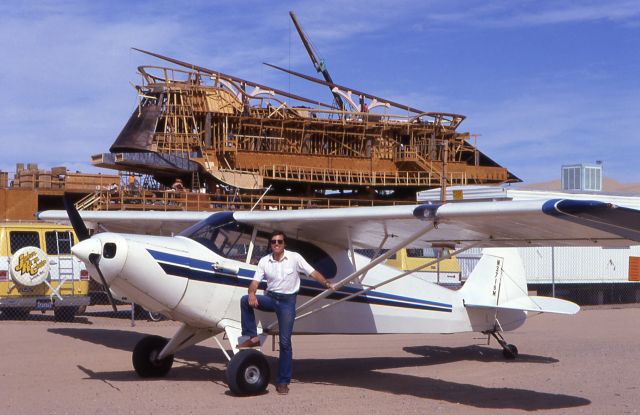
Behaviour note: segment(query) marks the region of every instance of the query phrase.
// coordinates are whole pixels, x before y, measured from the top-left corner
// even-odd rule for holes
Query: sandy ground
[[[139,414],[244,413],[248,414],[315,413],[403,413],[483,414],[532,412],[567,414],[613,414],[640,413],[640,308],[588,309],[573,317],[546,315],[531,318],[520,330],[506,334],[508,341],[518,346],[521,355],[516,361],[505,361],[498,346],[475,334],[435,335],[323,336],[294,336],[294,378],[289,396],[277,395],[272,385],[264,395],[244,398],[231,396],[224,382],[225,358],[212,339],[179,353],[168,377],[158,380],[143,380],[137,377],[131,366],[131,350],[144,333],[171,336],[178,326],[172,322],[138,322],[134,328],[127,319],[106,318],[95,312],[78,318],[72,323],[56,323],[50,315],[35,315],[28,321],[0,321],[0,379],[1,413],[12,414]],[[267,350],[274,374],[277,353]]]

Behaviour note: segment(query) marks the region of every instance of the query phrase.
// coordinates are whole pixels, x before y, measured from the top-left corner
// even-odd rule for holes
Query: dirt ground
[[[403,413],[482,414],[532,412],[567,414],[623,414],[640,412],[640,308],[589,308],[574,316],[543,315],[530,319],[521,329],[506,334],[507,341],[518,346],[521,356],[515,361],[505,361],[498,346],[473,333],[449,335],[309,336],[294,336],[294,378],[289,396],[276,395],[273,385],[261,396],[239,398],[230,394],[224,382],[225,358],[212,339],[177,354],[173,370],[161,380],[141,380],[132,369],[131,352],[135,344],[145,333],[171,336],[177,327],[176,323],[138,321],[133,328],[123,312],[122,318],[108,318],[97,312],[90,312],[71,323],[55,323],[52,316],[35,314],[27,321],[0,321],[0,394],[4,414],[146,414],[253,413],[260,414],[305,413],[363,413],[372,414]],[[277,352],[266,350],[275,374]]]

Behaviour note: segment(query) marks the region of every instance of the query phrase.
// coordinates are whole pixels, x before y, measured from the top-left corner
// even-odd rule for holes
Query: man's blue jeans
[[[275,312],[277,317],[279,330],[279,343],[280,347],[279,358],[279,369],[276,384],[289,384],[292,376],[292,348],[291,337],[295,318],[296,294],[287,294],[273,293],[267,291],[265,295],[257,295],[258,303],[258,309],[262,311]],[[254,310],[248,303],[248,295],[244,295],[241,300],[241,313],[242,335],[253,337],[257,336],[257,329]]]

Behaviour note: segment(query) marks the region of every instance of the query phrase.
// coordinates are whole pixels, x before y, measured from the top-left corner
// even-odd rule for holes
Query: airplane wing
[[[163,211],[79,211],[80,215],[87,226],[96,229],[122,233],[131,233],[161,235],[168,235],[176,234],[191,225],[205,219],[210,216],[213,212]],[[49,222],[69,223],[67,212],[62,210],[51,210],[36,213],[37,219]]]
[[[441,244],[461,246],[470,245],[501,247],[544,246],[595,246],[618,247],[638,244],[640,240],[640,211],[617,206],[606,202],[563,199],[547,200],[455,203],[332,209],[314,209],[290,211],[269,211],[235,212],[234,217],[237,221],[255,226],[264,231],[283,230],[288,236],[344,247],[349,247],[349,239],[355,248],[388,247],[423,228],[425,233],[406,246],[424,247],[430,244]]]
[[[349,241],[356,248],[389,247],[422,229],[424,233],[407,247],[423,247],[433,244],[464,246],[472,244],[497,247],[548,246],[595,246],[618,247],[640,244],[640,211],[599,201],[560,199],[550,200],[478,202],[343,208],[270,211],[234,211],[234,218],[239,222],[254,226],[263,231],[281,230],[291,237],[343,247],[349,247]],[[187,227],[214,214],[210,212],[106,211],[81,211],[81,217],[89,224],[108,231],[162,235],[176,234]],[[69,221],[65,211],[45,211],[37,214],[38,219],[55,222]]]

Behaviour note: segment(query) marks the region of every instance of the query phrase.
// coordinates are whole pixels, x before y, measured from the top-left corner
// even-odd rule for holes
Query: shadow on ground
[[[366,357],[331,359],[295,359],[295,382],[321,384],[332,384],[400,395],[407,395],[482,408],[532,410],[558,409],[589,405],[590,401],[584,398],[569,395],[538,392],[525,389],[481,386],[406,374],[379,372],[383,370],[422,367],[463,361],[504,362],[500,350],[483,346],[445,347],[422,346],[418,347],[407,347],[403,350],[415,356],[397,357]],[[212,381],[218,383],[224,382],[224,371],[208,366],[212,364],[226,364],[226,359],[220,350],[196,345],[178,353],[176,357],[177,366],[168,374],[168,379],[184,381]],[[80,328],[51,328],[49,332],[121,350],[131,351],[144,334],[121,330]],[[89,368],[78,366],[89,378],[103,381],[113,386],[110,381],[142,381],[133,371],[95,372]],[[554,358],[531,355],[520,355],[518,359],[509,363],[547,364],[557,362]],[[274,375],[277,370],[277,358],[268,357]]]
[[[37,321],[41,322],[45,321],[64,324],[65,323],[74,323],[78,324],[91,325],[93,324],[88,318],[83,315],[76,315],[72,320],[68,321],[58,321],[52,312],[41,313],[36,311],[32,312],[28,314],[17,317],[13,316],[10,311],[0,313],[0,321]]]

